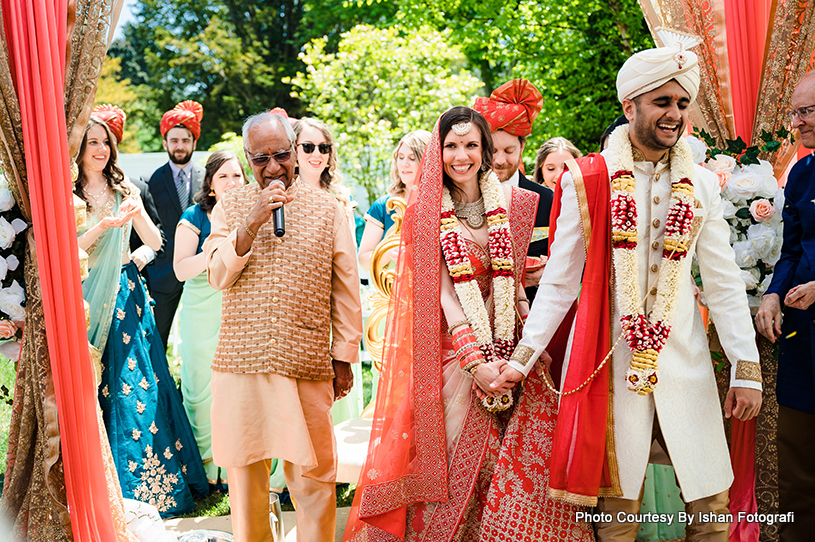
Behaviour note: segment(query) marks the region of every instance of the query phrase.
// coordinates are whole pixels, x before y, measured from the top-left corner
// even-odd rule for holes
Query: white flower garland
[[[693,176],[694,164],[692,150],[683,137],[671,150],[670,166],[671,196],[665,229],[662,268],[656,286],[657,291],[654,307],[647,319],[644,314],[640,287],[638,259],[636,255],[638,215],[634,198],[636,183],[633,173],[634,163],[628,126],[617,128],[610,138],[608,163],[611,176],[612,259],[615,275],[615,295],[621,315],[622,328],[632,353],[632,361],[626,376],[628,388],[642,395],[653,392],[658,381],[657,366],[658,355],[670,333],[681,278],[688,272],[689,259],[686,258],[694,213]]]
[[[515,288],[514,265],[510,232],[504,194],[497,176],[490,171],[480,176],[479,183],[486,210],[488,226],[488,251],[493,272],[492,285],[494,308],[494,334],[490,326],[489,316],[469,259],[462,229],[454,211],[453,201],[448,188],[443,188],[440,232],[442,249],[449,272],[464,313],[472,328],[477,342],[488,362],[496,358],[508,360],[514,346],[515,314]]]

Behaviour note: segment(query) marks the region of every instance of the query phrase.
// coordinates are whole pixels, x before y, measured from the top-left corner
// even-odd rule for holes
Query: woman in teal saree
[[[90,308],[89,342],[103,354],[99,400],[123,496],[155,505],[164,517],[186,512],[195,508],[194,498],[207,495],[208,488],[195,441],[167,364],[165,353],[156,329],[150,300],[136,266],[130,261],[128,248],[131,226],[148,246],[156,250],[161,246],[160,234],[145,212],[137,188],[127,180],[117,164],[116,140],[108,126],[97,118],[91,117],[77,159],[78,174],[74,192],[88,204],[88,220],[78,234],[78,246],[88,253],[89,276],[83,283],[83,295]]]

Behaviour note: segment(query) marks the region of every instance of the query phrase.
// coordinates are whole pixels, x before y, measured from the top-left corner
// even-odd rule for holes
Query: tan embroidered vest
[[[286,233],[281,239],[274,236],[271,221],[261,227],[253,244],[252,253],[240,277],[233,286],[223,291],[222,318],[218,344],[212,367],[221,371],[237,373],[257,373],[270,372],[289,377],[313,380],[331,380],[334,376],[330,355],[332,267],[335,220],[338,209],[335,197],[298,181],[294,201],[285,206]],[[260,189],[256,183],[224,193],[222,201],[230,229],[240,228],[257,199]]]

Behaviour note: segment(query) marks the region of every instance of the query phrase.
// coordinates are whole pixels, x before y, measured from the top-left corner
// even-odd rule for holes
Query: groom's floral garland
[[[492,286],[494,305],[494,335],[491,329],[489,316],[470,262],[466,242],[459,222],[455,214],[452,198],[448,189],[443,187],[440,234],[442,251],[457,294],[467,319],[472,327],[477,343],[488,363],[496,358],[508,360],[514,348],[515,310],[515,287],[512,245],[504,195],[500,183],[492,171],[481,175],[479,182],[485,206],[488,225],[488,251],[493,272]]]
[[[682,137],[672,150],[670,162],[671,200],[666,221],[661,273],[658,278],[656,300],[649,318],[644,315],[638,272],[637,245],[637,210],[634,196],[636,183],[633,173],[634,163],[627,125],[614,131],[609,142],[609,167],[612,185],[611,208],[612,242],[612,259],[615,275],[615,295],[621,315],[621,325],[632,353],[632,361],[626,374],[627,388],[642,395],[652,393],[658,381],[657,359],[670,333],[681,278],[688,272],[685,265],[691,227],[694,215],[693,174],[694,164],[691,149]]]

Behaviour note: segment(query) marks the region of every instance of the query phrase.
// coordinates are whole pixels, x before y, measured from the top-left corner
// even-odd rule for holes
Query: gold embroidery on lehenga
[[[163,453],[164,457],[168,460],[172,459],[173,455],[173,454],[168,446]]]
[[[137,400],[137,406],[136,408],[138,413],[141,414],[145,411],[146,407],[146,404],[141,402]]]
[[[105,385],[102,390],[102,393],[105,398],[106,398],[109,396],[109,392],[108,385]]]
[[[144,376],[140,382],[139,381],[139,386],[143,388],[145,391],[149,388],[149,384],[145,377]]]
[[[150,426],[149,429],[149,430],[154,436],[158,431],[158,429],[155,423],[155,421],[153,421]]]
[[[135,471],[138,465],[137,464],[137,463],[131,460],[128,460],[128,469],[131,473]]]
[[[131,371],[134,370],[137,364],[136,360],[132,358],[128,358],[128,367]]]
[[[132,389],[133,388],[126,383],[123,383],[122,387],[122,391],[125,396],[128,396],[130,393]]]
[[[117,308],[116,311],[116,318],[120,320],[120,321],[124,319],[126,315],[126,314],[121,308]]]
[[[183,446],[180,441],[181,440],[177,440],[175,444],[176,450],[179,451],[183,448]]]
[[[134,441],[138,441],[140,439],[142,432],[134,428],[132,432],[132,437]]]
[[[145,456],[143,460],[143,468],[141,476],[142,483],[135,489],[134,494],[135,498],[155,506],[160,512],[169,510],[177,505],[172,493],[178,483],[178,476],[167,472],[165,467],[153,452],[152,447],[148,444],[145,449]]]
[[[127,345],[130,341],[131,340],[131,336],[126,333],[123,333],[123,343]]]

